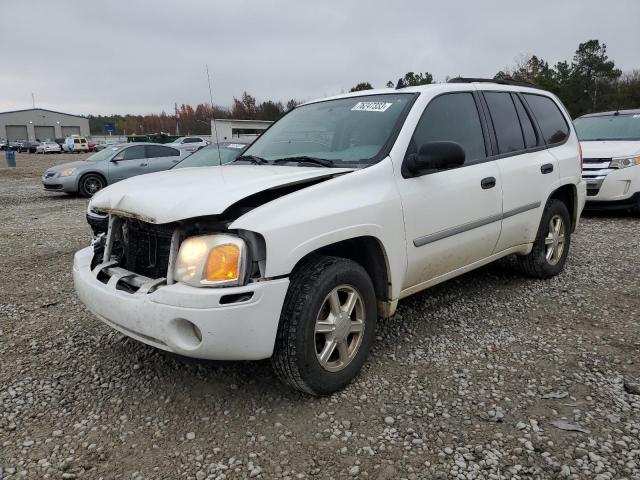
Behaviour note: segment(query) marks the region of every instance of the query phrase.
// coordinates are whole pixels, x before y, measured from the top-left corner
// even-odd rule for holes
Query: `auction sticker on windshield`
[[[228,143],[227,148],[240,149],[244,148],[247,146],[244,144],[229,144]]]
[[[381,102],[359,102],[350,110],[355,111],[380,112],[386,111],[393,103]]]

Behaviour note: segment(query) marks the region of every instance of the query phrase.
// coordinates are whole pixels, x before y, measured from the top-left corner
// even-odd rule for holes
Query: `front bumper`
[[[43,176],[42,181],[44,189],[50,191],[57,191],[70,193],[74,193],[78,191],[77,184],[77,179],[76,175],[72,175],[67,177],[59,177],[57,173],[55,176],[49,177]]]
[[[588,196],[587,201],[589,205],[599,202],[620,202],[631,199],[636,193],[640,192],[640,166],[633,166],[628,168],[605,170],[602,172],[609,172],[604,175],[593,178],[584,177],[588,185]]]
[[[190,357],[217,360],[254,360],[267,358],[272,355],[281,310],[289,283],[287,278],[258,282],[239,287],[217,288],[196,288],[178,283],[161,287],[151,293],[130,293],[117,289],[113,282],[104,283],[98,279],[90,267],[93,251],[91,246],[76,252],[74,259],[73,274],[76,291],[79,298],[99,319],[113,328],[130,337],[157,348]]]
[[[627,210],[631,208],[640,206],[640,192],[638,192],[629,197],[621,200],[605,201],[601,200],[597,201],[591,201],[591,199],[586,203],[585,210],[590,211],[606,211]]]

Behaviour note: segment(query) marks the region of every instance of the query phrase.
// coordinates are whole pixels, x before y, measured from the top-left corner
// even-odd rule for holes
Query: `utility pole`
[[[32,108],[36,109],[35,108],[35,97],[33,92],[31,93],[32,99]]]

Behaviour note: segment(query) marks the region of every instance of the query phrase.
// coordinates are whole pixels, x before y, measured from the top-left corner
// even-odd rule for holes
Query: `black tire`
[[[102,176],[94,173],[89,173],[81,177],[78,188],[79,192],[82,197],[91,197],[100,190],[106,186],[106,182]]]
[[[571,220],[569,211],[565,203],[557,199],[550,199],[546,204],[532,250],[528,255],[517,257],[520,268],[524,274],[533,278],[546,279],[557,275],[563,270],[569,250],[571,241]],[[564,225],[564,233],[562,236],[564,239],[563,248],[561,253],[555,262],[547,258],[547,246],[545,241],[550,232],[550,221],[555,218],[560,218]]]
[[[362,266],[355,262],[344,258],[324,256],[312,258],[298,266],[291,275],[289,288],[283,306],[273,354],[271,361],[273,369],[282,382],[300,391],[317,396],[328,395],[345,387],[357,376],[365,361],[374,338],[377,316],[376,297],[371,279]],[[354,357],[340,371],[329,371],[322,366],[317,354],[319,334],[315,332],[316,321],[329,295],[335,288],[345,286],[353,289],[359,294],[361,301],[360,305],[364,312],[364,326],[359,347],[354,348]],[[349,335],[351,341],[355,338]]]

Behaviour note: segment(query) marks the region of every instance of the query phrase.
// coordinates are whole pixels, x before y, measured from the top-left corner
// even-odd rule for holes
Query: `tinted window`
[[[543,137],[547,144],[559,143],[565,140],[569,134],[569,128],[561,112],[556,104],[551,98],[539,95],[531,94],[523,94],[536,119]]]
[[[525,144],[526,147],[529,148],[537,146],[537,137],[532,121],[518,96],[514,95],[512,97],[515,104],[518,115],[521,125],[524,136]]]
[[[80,142],[80,140],[78,139],[74,139],[74,144],[79,144]]]
[[[471,93],[456,93],[443,95],[437,97],[429,103],[419,121],[413,136],[410,148],[408,153],[414,153],[423,144],[434,141],[450,141],[458,143],[463,147],[466,157],[465,162],[485,158],[486,154],[484,139],[481,125],[475,101]]]
[[[177,150],[170,147],[163,146],[159,145],[146,145],[147,153],[147,158],[165,157],[172,156],[179,156],[180,152]]]
[[[127,148],[122,152],[117,156],[122,158],[124,160],[130,160],[145,159],[145,146],[139,145],[140,146],[135,146]]]
[[[183,143],[196,143],[201,142],[201,139],[197,138],[186,138]]]
[[[494,127],[498,144],[499,153],[502,154],[524,149],[524,142],[523,135],[513,101],[510,94],[505,92],[484,92],[485,98],[487,102]]]

